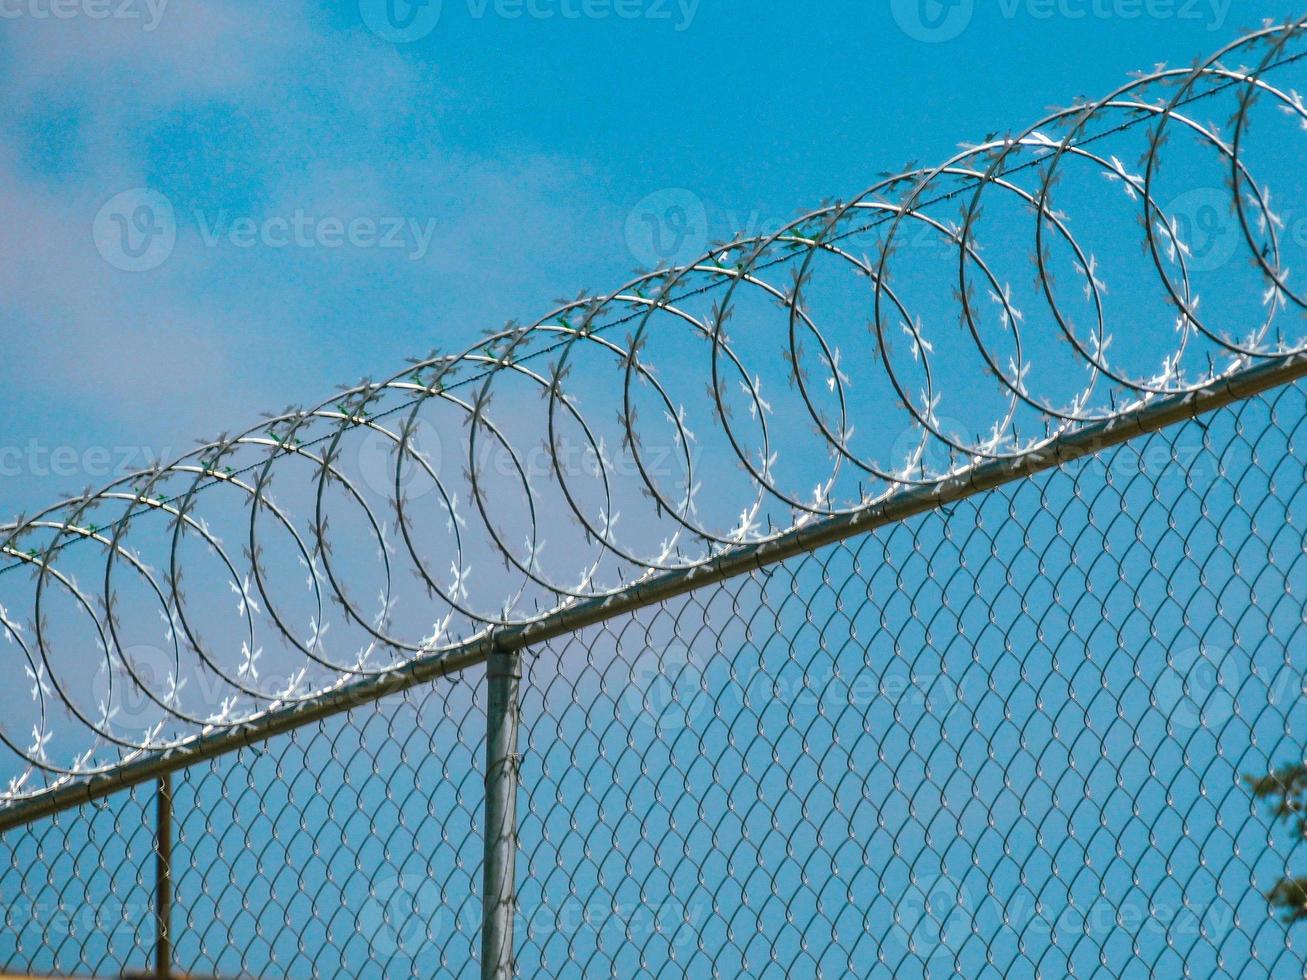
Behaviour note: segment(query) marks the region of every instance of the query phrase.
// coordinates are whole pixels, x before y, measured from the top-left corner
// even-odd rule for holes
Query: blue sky
[[[7,383],[0,387],[0,499],[9,513],[30,508],[258,418],[259,411],[327,398],[336,383],[394,374],[409,354],[461,349],[512,317],[530,321],[579,289],[609,290],[658,257],[689,258],[702,240],[770,229],[827,197],[853,195],[911,160],[930,165],[987,134],[1021,128],[1056,106],[1117,88],[1131,69],[1192,62],[1266,17],[1299,13],[1293,4],[1228,5],[1218,0],[1052,0],[829,2],[819,6],[718,0],[446,0],[386,11],[371,0],[334,6],[138,0],[118,9],[134,17],[100,19],[100,0],[75,0],[54,17],[48,0],[0,0],[0,181],[8,220],[0,224],[0,331]],[[933,647],[899,582],[881,580],[876,597],[903,628],[903,648],[923,652],[907,684],[944,675],[949,656],[1001,672],[1014,642],[1042,668],[1055,656],[1101,655],[1112,663],[1077,680],[1116,692],[1169,755],[1210,733],[1167,735],[1179,703],[1177,669],[1157,680],[1167,649],[1155,648],[1132,601],[1143,595],[1162,607],[1171,598],[1117,511],[1128,509],[1124,492],[1097,518],[1133,557],[1067,573],[1069,594],[1091,595],[1094,576],[1110,598],[1076,607],[1084,624],[1036,622],[1004,591],[1006,632],[985,627],[988,608],[970,607]],[[1200,585],[1186,580],[1189,597],[1166,608],[1167,628],[1197,609],[1182,651],[1235,648],[1270,675],[1287,667],[1287,648],[1256,618],[1239,633]],[[767,629],[782,680],[829,677],[813,648],[837,641],[852,673],[904,655],[876,625],[870,604],[861,648],[835,614],[820,639],[801,638],[811,663],[793,664],[785,640],[807,630],[794,604]],[[1119,319],[1118,352],[1146,372],[1170,340],[1169,320]],[[1020,698],[1047,697],[1038,725],[1057,715],[1074,731],[1077,707],[1054,666],[1046,683],[1006,678]],[[980,500],[1019,573],[1047,588],[1035,549],[1021,550],[1000,495]],[[956,385],[946,412],[989,427],[979,386]],[[973,542],[977,594],[1003,590],[983,536]],[[197,556],[190,573],[244,613],[244,596]],[[945,281],[923,267],[915,287],[928,314],[947,306]],[[1096,218],[1110,209],[1098,175],[1067,195]],[[899,562],[921,575],[904,528],[886,535],[885,568]],[[1082,228],[1109,260],[1121,226],[1089,219]],[[1233,505],[1227,532],[1238,541],[1271,534]],[[939,517],[923,522],[925,550],[949,565]],[[659,637],[636,639],[612,659],[669,653]],[[741,641],[725,653],[765,672],[768,651]],[[1175,511],[1194,525],[1207,520],[1192,488]],[[1279,713],[1257,717],[1263,747],[1277,745]],[[595,676],[534,695],[594,694]],[[834,598],[808,569],[803,587],[818,607]],[[213,508],[237,541],[246,510]],[[1118,266],[1113,298],[1127,307],[1138,298]],[[1251,442],[1271,423],[1251,410],[1241,436]],[[1135,593],[1112,590],[1124,569],[1147,580]],[[850,575],[847,600],[861,610],[871,594]],[[1026,274],[1027,241],[1009,254],[1011,275]],[[1128,505],[1148,511],[1151,486],[1138,482]],[[544,711],[530,720],[547,741],[556,719]],[[1195,452],[1203,437],[1191,426],[1175,438]],[[993,876],[1019,898],[1013,867]],[[825,453],[796,444],[792,454],[805,464]],[[201,586],[202,621],[221,618]],[[478,585],[494,601],[493,578],[478,566]],[[347,540],[340,551],[357,558],[370,543]],[[986,634],[974,648],[962,641],[964,626]],[[464,689],[446,709],[458,728]],[[551,788],[572,794],[575,769]],[[1292,636],[1295,608],[1276,606]],[[616,777],[641,783],[628,759]],[[605,384],[597,374],[577,381],[583,390]],[[875,566],[878,537],[861,543]],[[442,539],[424,538],[443,564]],[[955,723],[964,739],[976,713]],[[1256,688],[1248,710],[1267,707]],[[1073,507],[1057,496],[1043,510]],[[6,696],[26,700],[26,683]]]
[[[46,0],[8,0],[0,27],[0,174],[8,219],[0,230],[0,342],[5,350],[3,493],[7,513],[27,509],[220,431],[245,427],[262,411],[326,397],[336,383],[393,373],[408,354],[463,346],[485,327],[544,313],[557,297],[610,288],[649,258],[650,236],[631,215],[647,200],[702,201],[710,238],[773,226],[827,196],[850,196],[910,160],[934,163],[964,140],[1026,124],[1047,108],[1118,85],[1128,70],[1211,51],[1259,17],[1293,13],[1293,4],[1134,3],[1042,2],[934,6],[829,2],[818,8],[770,2],[621,3],[538,0],[532,17],[506,1],[445,0],[429,33],[408,43],[389,43],[368,28],[357,4],[133,2],[120,18],[99,19],[95,0],[54,18]],[[118,194],[139,188],[162,194],[175,211],[176,243],[162,264],[139,273],[112,267],[97,250],[97,213]],[[239,226],[296,218],[377,221],[376,238],[341,247],[280,245],[276,227],[243,241]],[[393,249],[375,244],[391,219],[404,225]]]

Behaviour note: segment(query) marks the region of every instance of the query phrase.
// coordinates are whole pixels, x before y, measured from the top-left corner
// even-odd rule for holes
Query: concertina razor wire
[[[1302,933],[1282,922],[1263,894],[1303,865],[1305,845],[1271,823],[1243,781],[1300,753],[1307,709],[1302,693],[1304,528],[1307,393],[1299,381],[1066,464],[531,646],[523,661],[515,960],[520,976],[1297,976],[1307,956]],[[465,671],[305,725],[172,773],[170,960],[178,974],[207,976],[478,976],[481,954],[486,698],[481,671]],[[156,789],[138,785],[6,831],[0,959],[14,972],[108,975],[155,960]]]
[[[726,588],[845,539],[959,503],[1205,412],[1228,413],[1307,372],[1300,294],[1290,274],[1305,239],[1278,203],[1303,199],[1292,147],[1307,128],[1307,106],[1285,79],[1302,58],[1304,22],[1265,25],[1195,66],[1144,72],[1103,99],[1056,110],[1019,135],[991,136],[935,168],[905,167],[851,200],[828,202],[768,235],[716,244],[697,262],[643,274],[609,295],[577,297],[527,327],[509,323],[459,355],[430,354],[384,382],[363,382],[310,409],[287,409],[247,432],[210,441],[181,458],[0,526],[0,631],[13,655],[0,739],[8,752],[0,824],[9,828],[280,734],[324,725],[348,709],[387,698],[414,699],[416,685],[485,661],[488,650],[553,644],[642,610]]]

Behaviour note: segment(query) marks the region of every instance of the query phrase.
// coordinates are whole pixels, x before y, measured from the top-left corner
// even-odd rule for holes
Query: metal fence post
[[[515,863],[517,844],[516,799],[519,782],[518,729],[520,710],[518,695],[521,667],[520,653],[494,650],[487,657],[487,738],[486,743],[482,950],[482,980],[510,980],[515,974],[513,925],[516,908]]]
[[[165,774],[159,780],[157,790],[156,839],[156,962],[155,967],[158,978],[171,977],[172,951],[171,906],[172,900],[172,867],[171,854],[172,832],[172,774]]]

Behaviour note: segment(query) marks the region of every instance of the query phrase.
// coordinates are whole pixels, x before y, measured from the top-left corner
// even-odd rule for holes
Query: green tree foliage
[[[1274,819],[1289,824],[1297,838],[1307,841],[1307,762],[1287,765],[1264,776],[1244,776],[1255,799],[1269,801]],[[1283,913],[1285,921],[1290,924],[1307,920],[1307,877],[1284,878],[1265,894],[1268,901]]]

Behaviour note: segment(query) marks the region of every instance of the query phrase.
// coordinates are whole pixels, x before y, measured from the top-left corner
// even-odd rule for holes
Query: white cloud
[[[0,75],[7,99],[0,115],[0,344],[22,391],[22,411],[0,394],[0,413],[14,417],[12,437],[76,438],[76,432],[43,432],[42,426],[111,421],[126,441],[183,449],[192,437],[250,424],[261,409],[329,396],[335,382],[400,369],[402,355],[438,344],[450,350],[471,343],[483,327],[545,311],[543,303],[575,281],[568,243],[583,242],[598,255],[608,245],[581,230],[594,222],[593,192],[570,160],[522,153],[503,163],[449,145],[438,130],[443,99],[437,71],[360,29],[325,29],[300,5],[171,0],[156,31],[110,21],[6,21]],[[203,244],[192,213],[198,208],[213,217],[288,215],[297,209],[345,217],[394,215],[437,223],[431,252],[418,262],[377,250],[248,249]],[[94,215],[113,194],[140,185],[171,191],[178,215],[177,243],[166,263],[144,274],[116,270],[99,256],[90,232]],[[186,135],[210,143],[177,161],[163,131],[180,120],[193,128],[208,115],[241,122],[235,130]],[[74,165],[46,171],[26,140],[46,126],[73,149]],[[241,200],[227,200],[230,185],[249,190]],[[71,110],[51,121],[51,105]]]

